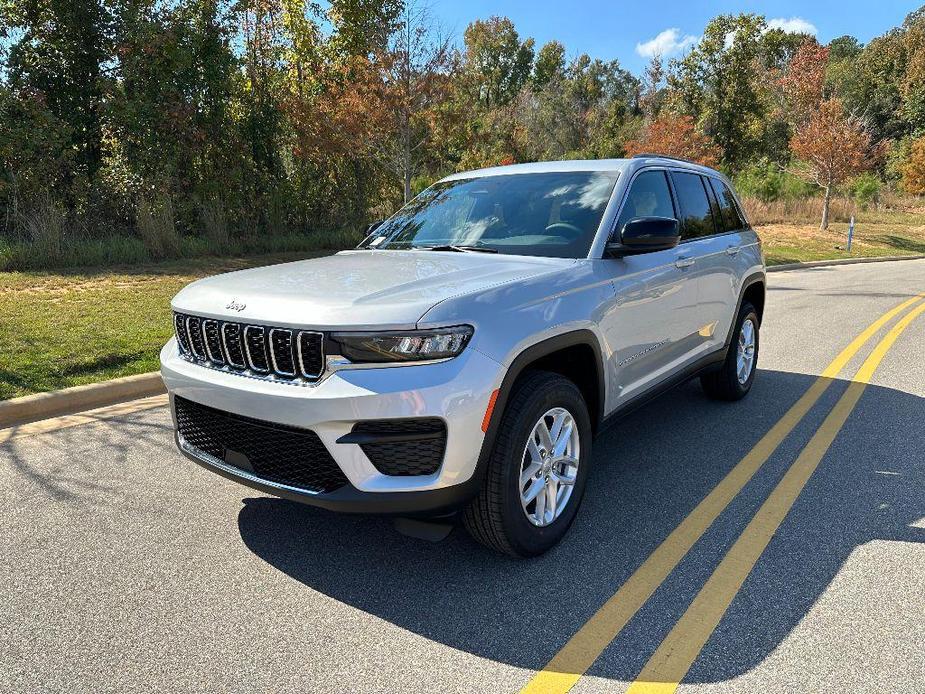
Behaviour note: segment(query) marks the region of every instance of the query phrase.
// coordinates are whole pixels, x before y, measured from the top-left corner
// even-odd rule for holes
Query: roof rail
[[[679,161],[700,166],[704,166],[704,165],[692,160],[680,157],[654,153],[642,152],[644,153],[639,153],[632,156],[633,159],[640,158],[658,158]]]

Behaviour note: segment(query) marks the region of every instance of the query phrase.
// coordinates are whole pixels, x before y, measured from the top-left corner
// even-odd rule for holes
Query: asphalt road
[[[925,261],[816,268],[771,275],[757,380],[750,396],[736,405],[710,402],[692,382],[621,421],[596,441],[588,494],[567,542],[537,561],[516,561],[492,554],[458,530],[438,544],[398,536],[388,520],[336,515],[257,494],[197,467],[175,452],[165,408],[94,417],[92,422],[39,433],[17,432],[0,447],[0,692],[296,691],[517,691],[529,682],[805,392],[842,348],[885,312],[925,289]],[[923,313],[896,339],[858,402],[683,679],[679,692],[925,692],[925,317]],[[877,332],[753,477],[576,683],[574,692],[623,691],[634,680],[847,389],[849,380],[895,321]]]

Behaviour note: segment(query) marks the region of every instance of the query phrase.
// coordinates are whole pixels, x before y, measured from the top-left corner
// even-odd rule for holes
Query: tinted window
[[[445,245],[480,246],[508,254],[579,258],[587,255],[618,176],[618,172],[551,172],[547,173],[511,174],[440,182],[424,191],[374,232],[367,245],[381,249],[414,249]]]
[[[639,217],[656,216],[674,218],[675,214],[672,199],[665,172],[656,170],[641,172],[633,182],[621,212],[617,226],[618,231],[631,219]]]
[[[709,200],[700,175],[672,171],[672,178],[679,201],[682,226],[682,238],[689,238],[710,235],[716,233]]]
[[[731,191],[724,183],[716,179],[709,179],[717,199],[722,220],[722,225],[725,231],[733,231],[741,229],[745,226],[744,222],[740,219],[737,207]]]

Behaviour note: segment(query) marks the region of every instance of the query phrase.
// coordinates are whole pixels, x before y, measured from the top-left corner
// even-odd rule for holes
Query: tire
[[[571,381],[557,374],[541,371],[531,371],[523,375],[516,383],[503,413],[480,491],[463,513],[464,526],[476,540],[497,551],[521,558],[537,556],[549,550],[564,537],[575,517],[582,499],[590,465],[591,441],[591,424],[587,406],[578,387]],[[542,418],[555,432],[555,423],[563,410],[577,428],[577,435],[565,436],[566,426],[560,427],[570,455],[577,452],[578,463],[573,475],[571,463],[565,461],[552,465],[545,477],[542,465],[525,487],[529,489],[561,487],[564,500],[555,516],[546,506],[546,500],[558,494],[542,492],[526,506],[522,503],[521,467],[539,465],[540,447],[536,446],[536,430]],[[574,484],[559,485],[557,481],[568,477]],[[543,512],[538,506],[543,495]],[[569,486],[572,492],[564,496]],[[535,446],[528,446],[531,438]]]
[[[750,391],[756,374],[759,351],[759,322],[756,310],[750,303],[744,301],[739,311],[725,360],[719,369],[702,375],[700,379],[703,389],[708,396],[716,400],[735,401],[741,399]],[[743,327],[747,321],[751,322],[753,333],[753,349],[747,378],[740,380],[739,365],[740,343],[743,337]]]

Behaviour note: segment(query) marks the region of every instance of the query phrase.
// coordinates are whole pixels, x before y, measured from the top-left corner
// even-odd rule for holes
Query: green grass
[[[328,254],[320,251],[257,256],[244,259],[224,258],[206,258],[101,270],[86,269],[69,272],[0,272],[0,382],[0,399],[4,399],[155,370],[158,366],[158,352],[171,334],[170,301],[174,294],[194,279],[220,272]]]
[[[773,224],[756,227],[757,231],[762,240],[767,264],[772,265],[811,261],[867,257],[925,255],[925,225],[921,225],[924,219],[918,215],[918,226],[893,220],[872,222],[859,221],[856,225],[851,252],[846,251],[848,225],[844,223],[833,223],[827,231],[821,232],[814,224],[795,225]]]

